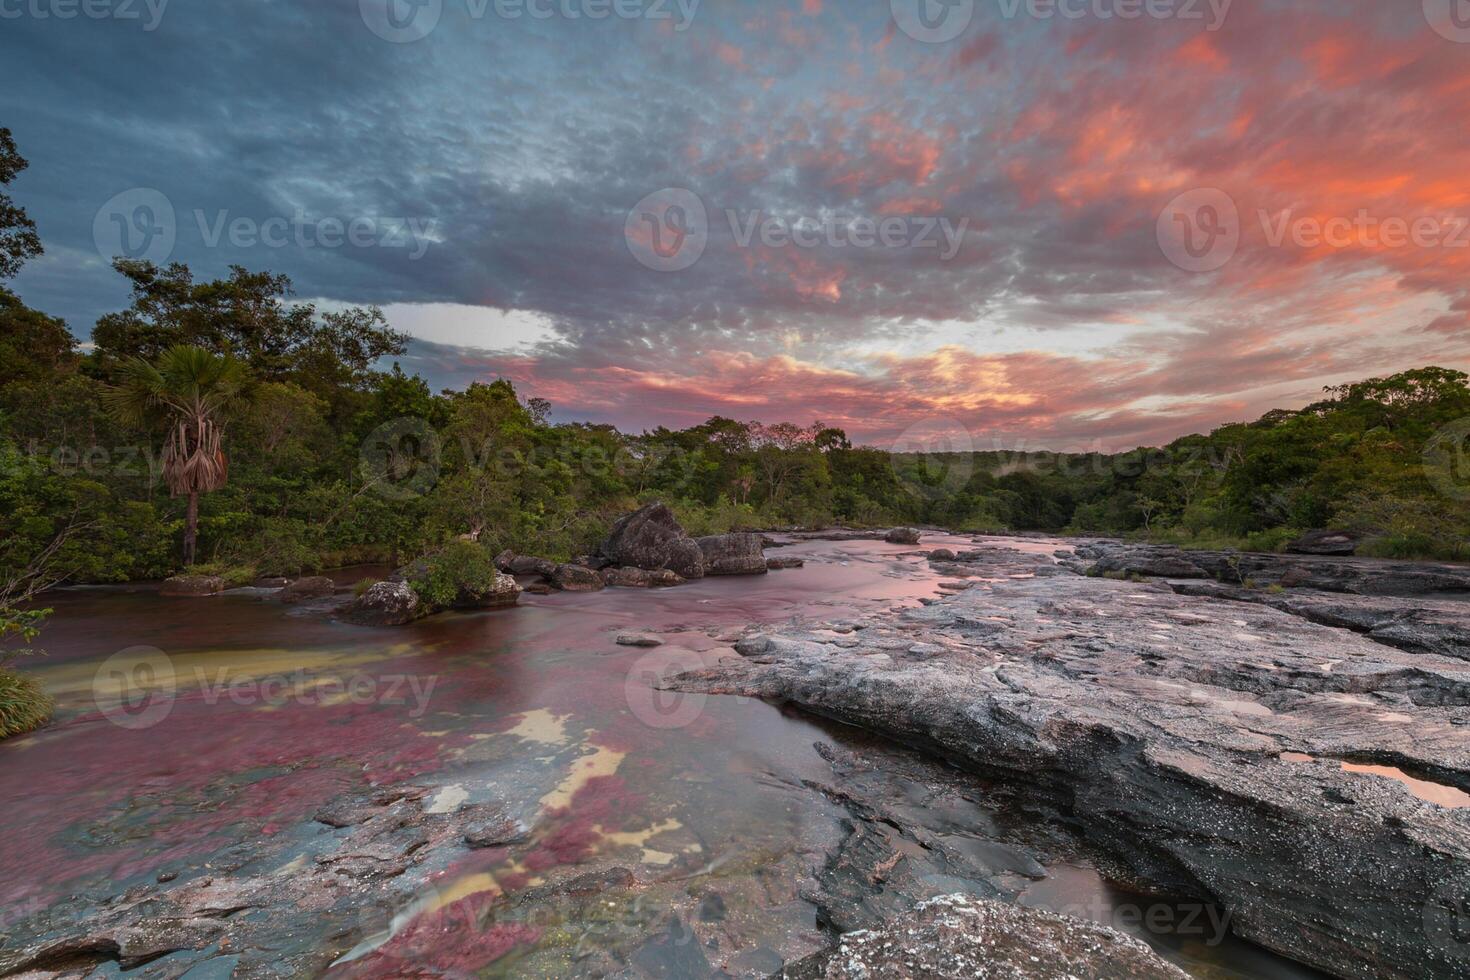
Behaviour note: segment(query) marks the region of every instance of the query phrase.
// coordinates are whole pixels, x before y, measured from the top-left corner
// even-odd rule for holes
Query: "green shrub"
[[[493,588],[497,573],[492,557],[487,549],[480,544],[463,540],[454,540],[438,551],[420,558],[412,564],[409,576],[409,583],[422,600],[433,606],[446,607],[452,605],[462,593],[478,594],[488,592]]]
[[[373,586],[379,583],[381,580],[370,577],[362,579],[355,584],[353,588],[353,593],[355,597],[361,597]]]
[[[34,679],[6,669],[0,669],[0,739],[30,731],[42,726],[50,719],[54,703]]]
[[[186,574],[206,576],[218,576],[224,580],[227,587],[234,588],[248,586],[259,577],[258,570],[254,565],[241,565],[218,561],[196,564],[190,568]]]

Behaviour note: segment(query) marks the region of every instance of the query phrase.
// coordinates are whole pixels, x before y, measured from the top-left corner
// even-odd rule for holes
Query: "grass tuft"
[[[53,701],[40,687],[34,679],[10,670],[0,669],[0,739],[31,731],[42,726],[52,717]]]

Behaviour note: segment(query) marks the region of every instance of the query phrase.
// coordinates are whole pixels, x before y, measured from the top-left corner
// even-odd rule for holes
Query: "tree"
[[[41,255],[43,250],[35,225],[22,208],[16,205],[7,194],[0,192],[0,280],[14,277],[27,259]],[[28,167],[28,162],[19,154],[9,129],[0,127],[0,187],[9,185],[17,175]]]
[[[137,358],[124,361],[119,370],[121,383],[104,391],[105,404],[120,422],[141,426],[160,420],[167,428],[162,459],[162,475],[173,496],[188,495],[183,553],[185,566],[194,564],[197,541],[199,495],[221,489],[228,481],[228,460],[223,450],[223,417],[228,408],[242,396],[247,377],[244,365],[230,357],[217,355],[201,348],[181,345],[168,349],[153,363]]]

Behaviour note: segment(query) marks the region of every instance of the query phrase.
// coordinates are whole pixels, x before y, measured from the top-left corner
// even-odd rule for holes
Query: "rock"
[[[639,588],[665,587],[681,584],[686,580],[668,569],[650,570],[628,567],[610,567],[603,569],[600,574],[605,585],[616,587]]]
[[[1314,530],[1287,544],[1286,551],[1295,554],[1337,556],[1350,556],[1354,554],[1361,540],[1361,535],[1351,531]]]
[[[466,844],[473,848],[489,848],[517,842],[526,838],[528,830],[516,820],[507,815],[503,809],[491,807],[483,816],[474,817],[465,830],[463,837]]]
[[[703,557],[706,575],[734,575],[765,574],[767,570],[761,536],[753,533],[731,533],[701,537],[697,541]]]
[[[956,560],[957,556],[953,550],[945,548],[940,548],[930,551],[927,557],[931,561],[952,561]]]
[[[909,527],[900,527],[889,530],[884,536],[885,541],[892,544],[917,545],[920,541],[920,533],[917,529]]]
[[[1171,587],[1178,593],[1266,605],[1319,624],[1363,633],[1375,641],[1407,650],[1424,652],[1470,661],[1470,604],[1460,600],[1407,599],[1328,593],[1298,589],[1279,591],[1243,588],[1216,582],[1178,582]]]
[[[550,579],[555,575],[559,564],[548,559],[531,556],[514,555],[507,560],[506,571],[513,575],[524,576],[530,576],[535,575]]]
[[[314,576],[294,580],[282,588],[278,596],[283,603],[294,603],[330,597],[336,593],[336,586],[332,579],[324,576]]]
[[[160,590],[160,595],[169,596],[199,597],[216,595],[225,590],[225,581],[221,576],[180,575],[166,579]]]
[[[465,585],[461,587],[453,603],[451,608],[466,610],[474,610],[502,608],[515,605],[522,590],[511,575],[496,571],[493,581],[482,587]]]
[[[828,980],[871,980],[882,977],[921,977],[936,980],[971,980],[978,977],[1006,980],[1187,980],[1188,975],[1159,957],[1146,945],[1102,925],[1019,905],[955,894],[924,901],[883,928],[857,931],[843,935],[820,976]]]
[[[1456,905],[1470,889],[1470,811],[1430,803],[1412,783],[1343,769],[1343,760],[1393,767],[1452,793],[1470,789],[1470,672],[1464,659],[1402,649],[1264,605],[1179,594],[1165,586],[1065,575],[1016,578],[1016,559],[989,558],[996,570],[970,589],[922,607],[868,620],[850,647],[825,631],[788,630],[742,639],[735,657],[677,677],[668,686],[682,690],[755,696],[796,707],[933,750],[1055,805],[1138,883],[1154,892],[1223,907],[1237,935],[1327,972],[1348,978],[1470,976],[1470,944],[1455,941]],[[1287,762],[1286,752],[1317,761]],[[1382,575],[1403,574],[1380,562]]]
[[[1171,563],[1181,560],[1222,582],[1266,587],[1272,585],[1375,596],[1412,596],[1470,592],[1470,566],[1450,564],[1320,556],[1305,556],[1227,551],[1180,551],[1176,549],[1102,541],[1079,544],[1075,551],[1081,560],[1091,561],[1090,575],[1115,570],[1133,574],[1174,578],[1201,577],[1176,573],[1189,569]]]
[[[536,582],[525,587],[524,593],[534,595],[549,595],[555,591],[550,585],[544,582]]]
[[[786,570],[804,567],[804,560],[799,558],[791,557],[774,557],[766,560],[766,565],[768,570]]]
[[[352,623],[369,626],[395,626],[408,624],[432,612],[420,599],[412,587],[405,582],[397,581],[375,583],[351,604],[343,614],[343,618]]]
[[[687,536],[666,504],[659,502],[648,505],[620,519],[612,527],[609,535],[599,552],[614,565],[629,566],[648,570],[669,569],[686,579],[698,579],[704,576],[703,554],[697,542]]]
[[[598,591],[604,588],[604,581],[598,572],[584,566],[570,563],[564,563],[556,566],[548,577],[553,587],[565,591]]]
[[[497,569],[503,572],[512,573],[512,568],[511,564],[516,556],[514,552],[510,549],[505,549],[494,558],[494,564]]]
[[[656,637],[644,634],[619,634],[616,639],[616,644],[621,646],[650,648],[663,645],[663,641]]]

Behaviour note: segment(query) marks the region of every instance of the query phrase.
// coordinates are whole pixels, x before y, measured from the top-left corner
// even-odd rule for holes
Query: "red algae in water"
[[[482,969],[521,947],[533,946],[543,934],[539,928],[517,923],[497,924],[488,921],[499,898],[486,895],[472,895],[417,918],[385,945],[362,959],[332,972],[335,976],[375,978],[464,976]]]

